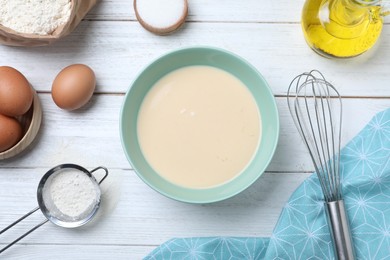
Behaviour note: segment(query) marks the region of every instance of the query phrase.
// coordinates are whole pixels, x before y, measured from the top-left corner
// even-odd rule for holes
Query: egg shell
[[[19,122],[15,118],[6,116],[1,114],[0,115],[0,152],[6,151],[7,150],[15,145],[22,137],[22,128]]]
[[[15,69],[11,67],[5,66],[0,66],[0,113],[4,115],[11,116],[18,116],[22,115],[28,111],[31,106],[33,99],[33,93],[30,85],[28,81],[22,73]]]
[[[61,108],[69,111],[77,109],[85,105],[90,99],[95,89],[96,83],[96,78],[94,73],[92,69],[86,65],[80,64],[74,64],[67,67],[60,71],[54,80],[52,86],[52,97],[56,105]]]

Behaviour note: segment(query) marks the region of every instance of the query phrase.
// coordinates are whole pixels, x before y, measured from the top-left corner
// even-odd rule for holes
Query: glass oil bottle
[[[321,55],[328,57],[348,58],[362,54],[373,46],[376,42],[381,33],[383,25],[383,16],[387,14],[383,12],[380,0],[306,0],[303,10],[301,23],[305,38],[311,48]]]

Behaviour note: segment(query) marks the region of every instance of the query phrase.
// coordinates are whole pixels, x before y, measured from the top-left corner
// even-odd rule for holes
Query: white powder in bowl
[[[145,23],[155,28],[165,28],[170,27],[177,23],[182,19],[185,12],[186,6],[186,2],[182,0],[136,0],[136,8],[139,15]]]
[[[66,23],[69,19],[71,11],[71,0],[0,0],[0,24],[21,33],[25,33],[43,35],[49,35],[58,27]]]
[[[100,198],[100,190],[97,183],[93,182],[88,175],[75,169],[66,169],[50,176],[43,187],[42,194],[43,200],[51,215],[63,221],[76,221],[82,219],[92,211]]]

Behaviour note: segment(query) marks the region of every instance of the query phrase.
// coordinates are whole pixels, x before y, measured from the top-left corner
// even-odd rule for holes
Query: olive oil
[[[302,28],[307,42],[311,48],[321,55],[328,57],[337,57],[344,58],[353,57],[363,53],[372,47],[377,40],[381,32],[383,25],[383,20],[380,11],[381,7],[374,5],[372,6],[357,2],[359,0],[307,0],[303,8],[302,17]]]

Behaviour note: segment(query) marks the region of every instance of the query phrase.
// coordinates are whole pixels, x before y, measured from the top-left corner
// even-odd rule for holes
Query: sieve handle
[[[25,237],[37,229],[41,226],[48,222],[49,220],[45,219],[47,220],[45,220],[28,231],[6,246],[4,248],[0,249],[0,254],[2,253],[7,249]],[[35,212],[40,208],[38,207],[35,208],[14,222],[2,230],[0,231],[0,235],[26,218]]]
[[[102,169],[100,170],[104,170],[105,171],[105,175],[103,177],[98,183],[99,185],[105,180],[108,175],[108,170],[107,168],[103,166],[100,166],[90,171],[91,174],[96,171]]]

